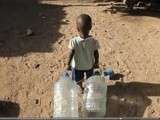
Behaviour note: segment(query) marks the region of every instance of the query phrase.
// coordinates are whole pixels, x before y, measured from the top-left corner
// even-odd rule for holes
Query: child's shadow
[[[115,73],[110,79],[111,80],[118,80],[123,79],[124,75],[119,73]]]
[[[160,96],[160,84],[156,84],[146,83],[137,82],[123,83],[118,82],[114,85],[108,86],[107,97],[107,109],[106,116],[109,117],[143,117],[145,111],[147,107],[147,106],[151,105],[152,102],[149,96]]]

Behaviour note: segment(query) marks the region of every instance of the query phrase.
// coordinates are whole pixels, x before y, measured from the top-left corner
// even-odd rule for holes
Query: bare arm
[[[94,68],[99,68],[99,51],[97,50],[94,51],[94,55],[95,61]]]
[[[71,62],[73,58],[75,51],[74,50],[70,50],[69,53],[68,61],[68,65],[67,69],[70,70],[71,68]]]

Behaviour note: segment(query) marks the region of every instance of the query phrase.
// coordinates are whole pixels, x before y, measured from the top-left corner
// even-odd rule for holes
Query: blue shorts
[[[86,75],[86,79],[87,79],[93,75],[93,69],[85,70],[78,70],[73,68],[72,71],[72,80],[76,80],[74,81],[79,82],[81,80],[83,80],[85,75]]]

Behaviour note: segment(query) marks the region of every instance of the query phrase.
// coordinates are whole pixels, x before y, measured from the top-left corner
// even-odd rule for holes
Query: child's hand
[[[94,64],[94,68],[99,68],[99,64]]]

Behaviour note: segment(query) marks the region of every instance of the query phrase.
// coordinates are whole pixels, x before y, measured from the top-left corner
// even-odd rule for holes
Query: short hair
[[[92,25],[92,21],[91,17],[87,14],[82,14],[77,17],[83,20],[81,21],[83,21],[85,25],[90,26]]]

